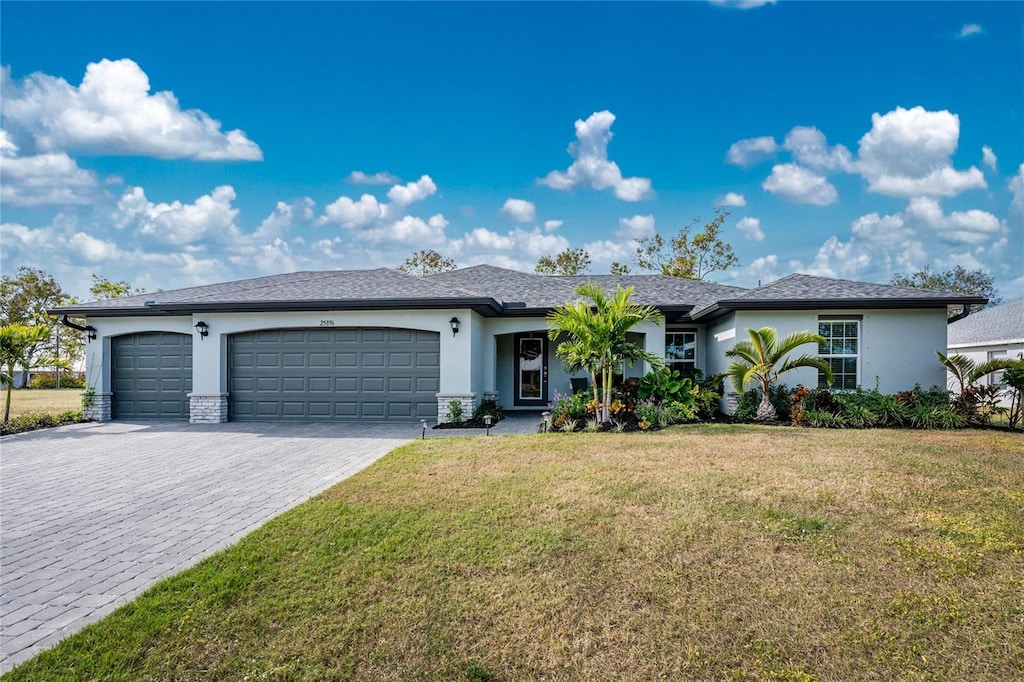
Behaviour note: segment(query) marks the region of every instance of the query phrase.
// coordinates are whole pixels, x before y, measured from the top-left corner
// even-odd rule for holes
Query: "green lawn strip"
[[[1019,641],[1024,554],[1020,491],[1024,489],[1024,453],[1019,436],[989,432],[920,433],[883,430],[856,433],[763,427],[697,426],[646,434],[568,434],[417,441],[268,524],[236,545],[146,592],[143,596],[9,674],[10,679],[509,679],[1010,679],[1024,675],[1024,657],[1009,642]]]

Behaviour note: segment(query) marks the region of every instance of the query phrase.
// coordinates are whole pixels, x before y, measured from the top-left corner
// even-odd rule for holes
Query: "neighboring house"
[[[1024,351],[1024,297],[1022,297],[972,314],[948,325],[948,355],[959,354],[967,357],[979,364],[989,360],[1001,358],[1018,359]],[[989,375],[983,380],[990,384],[1001,384],[1002,372],[997,372]],[[1004,396],[1001,402],[1009,407],[1009,396]]]
[[[618,285],[634,287],[634,302],[656,306],[663,323],[638,325],[632,338],[679,369],[693,367],[708,375],[723,372],[729,364],[724,352],[746,337],[746,329],[772,325],[781,333],[816,331],[830,339],[826,348],[803,347],[799,351],[826,356],[835,371],[837,388],[878,387],[887,392],[944,383],[944,372],[933,351],[946,348],[947,308],[985,302],[983,298],[794,274],[754,290],[659,275],[595,276],[543,276],[482,265],[424,277],[411,276],[392,270],[300,272],[69,306],[54,310],[88,319],[87,376],[95,392],[92,418],[188,418],[195,423],[234,420],[446,420],[450,400],[461,401],[467,414],[485,397],[495,397],[505,409],[543,409],[559,394],[569,393],[572,384],[549,343],[546,317],[553,308],[577,298],[575,288],[590,280],[612,290]],[[820,385],[816,369],[800,369],[785,377],[790,384]],[[639,377],[646,368],[634,367],[626,375]]]

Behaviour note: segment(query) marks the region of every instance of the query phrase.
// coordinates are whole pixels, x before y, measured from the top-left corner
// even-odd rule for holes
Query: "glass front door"
[[[539,406],[546,405],[548,400],[547,377],[547,337],[542,333],[516,335],[516,385],[515,404],[525,406],[534,405]]]

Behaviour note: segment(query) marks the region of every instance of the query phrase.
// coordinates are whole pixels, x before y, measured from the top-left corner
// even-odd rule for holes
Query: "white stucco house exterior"
[[[947,308],[983,302],[983,298],[794,274],[755,289],[655,275],[597,276],[543,276],[483,265],[422,277],[389,270],[300,272],[68,306],[52,312],[86,319],[88,384],[96,392],[88,415],[95,419],[182,418],[197,422],[260,420],[446,421],[449,401],[461,401],[467,414],[485,397],[495,397],[506,410],[545,408],[557,395],[571,392],[571,382],[548,339],[546,317],[553,308],[576,299],[575,288],[591,280],[610,290],[631,285],[634,301],[657,307],[661,323],[638,326],[634,339],[678,369],[697,368],[709,376],[726,370],[726,351],[746,336],[746,329],[773,326],[782,334],[814,330],[830,339],[827,347],[799,349],[826,357],[836,373],[836,388],[877,387],[886,392],[946,383],[933,351],[946,348]],[[785,377],[790,384],[819,385],[817,370],[805,368]],[[625,368],[627,375],[640,376],[646,367]]]
[[[960,354],[979,364],[995,359],[1019,359],[1024,356],[1024,296],[969,315],[950,324],[948,328],[948,355]],[[1002,373],[996,372],[984,378],[989,384],[1000,384]],[[1008,408],[1010,400],[1009,396],[1004,396],[1001,401]]]

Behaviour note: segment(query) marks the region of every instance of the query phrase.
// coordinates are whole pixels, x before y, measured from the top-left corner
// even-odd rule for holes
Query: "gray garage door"
[[[189,401],[187,395],[192,389],[192,335],[162,332],[149,332],[115,337],[112,341],[113,368],[112,373],[113,396],[112,401],[112,418],[134,419],[139,418],[162,418],[185,419],[189,418]]]
[[[346,329],[310,329],[264,330],[232,335],[229,348],[229,416],[235,420],[353,421],[400,420],[412,421],[437,417],[436,394],[439,389],[439,337],[437,333],[403,329],[379,328],[350,328]]]

